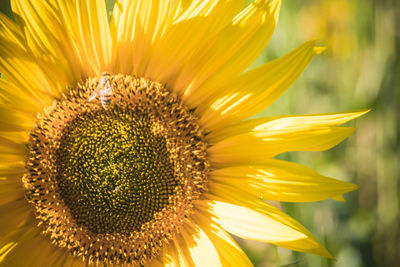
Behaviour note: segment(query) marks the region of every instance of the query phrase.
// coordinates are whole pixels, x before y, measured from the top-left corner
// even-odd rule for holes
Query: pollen
[[[111,75],[109,79],[113,92],[108,109],[103,109],[99,99],[89,102],[88,98],[99,83],[99,78],[91,78],[76,85],[38,116],[37,127],[31,132],[27,168],[23,180],[28,200],[34,208],[38,223],[56,246],[67,248],[72,254],[82,258],[89,263],[105,265],[126,264],[141,265],[154,257],[178,234],[193,212],[193,204],[206,190],[209,167],[206,152],[207,145],[196,116],[167,88],[161,84],[127,75]]]

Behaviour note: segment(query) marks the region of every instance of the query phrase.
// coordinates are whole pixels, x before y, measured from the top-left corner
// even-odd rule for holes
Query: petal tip
[[[360,186],[356,184],[350,183],[349,184],[349,190],[351,190],[347,192],[349,192],[354,191],[360,188]]]

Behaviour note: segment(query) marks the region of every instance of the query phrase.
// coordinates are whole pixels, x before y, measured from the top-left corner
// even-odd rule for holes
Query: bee
[[[102,105],[104,109],[107,109],[111,101],[112,93],[112,89],[110,81],[110,74],[106,72],[103,72],[101,76],[100,80],[96,88],[92,93],[89,98],[89,102],[96,98],[98,96],[100,96],[100,100]]]

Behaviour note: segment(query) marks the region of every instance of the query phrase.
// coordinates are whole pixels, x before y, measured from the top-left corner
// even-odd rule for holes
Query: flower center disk
[[[169,204],[169,196],[173,193],[179,182],[174,175],[174,163],[168,150],[165,137],[157,133],[151,120],[144,114],[136,114],[132,110],[112,108],[88,114],[83,114],[76,118],[64,129],[57,155],[57,182],[61,196],[65,203],[70,209],[72,215],[76,222],[85,226],[94,233],[125,233],[135,230],[139,230],[143,223],[150,221],[155,213],[160,211]]]
[[[74,254],[92,262],[112,264],[133,262],[143,264],[160,252],[163,246],[173,239],[190,217],[193,211],[193,201],[199,198],[206,188],[209,165],[206,154],[206,144],[196,118],[184,105],[179,98],[161,84],[125,75],[114,75],[109,77],[113,92],[109,106],[104,109],[99,98],[89,102],[88,98],[100,83],[98,78],[89,79],[72,88],[60,99],[38,116],[37,128],[32,131],[29,147],[30,152],[27,164],[27,171],[23,178],[27,199],[32,205],[44,233],[52,239],[53,243],[61,247],[66,247]]]

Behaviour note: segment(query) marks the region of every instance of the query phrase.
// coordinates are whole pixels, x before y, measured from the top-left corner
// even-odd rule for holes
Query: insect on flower
[[[110,81],[110,74],[106,72],[103,72],[101,76],[100,80],[96,88],[92,93],[89,98],[89,102],[96,98],[99,94],[101,103],[104,109],[107,109],[111,101],[112,93],[112,89]]]

